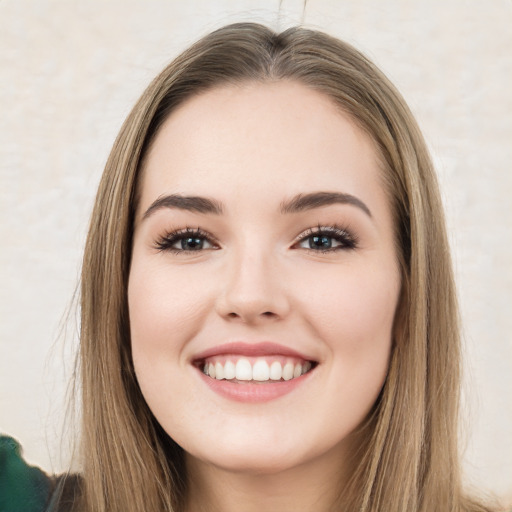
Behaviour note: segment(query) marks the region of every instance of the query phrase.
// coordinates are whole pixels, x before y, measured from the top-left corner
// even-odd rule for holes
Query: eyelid
[[[311,227],[300,233],[297,237],[297,239],[301,239],[306,238],[312,235],[319,234],[329,233],[338,234],[344,233],[350,236],[349,230],[343,227],[336,225],[324,225],[318,224],[317,226]]]
[[[333,252],[339,250],[346,250],[355,249],[358,245],[359,240],[356,234],[352,230],[347,228],[347,227],[336,224],[328,225],[321,225],[320,223],[315,227],[309,228],[298,235],[293,245],[294,247],[312,236],[319,235],[325,235],[336,239],[343,244],[342,246],[329,248],[323,250],[319,249],[305,248],[304,249],[317,253],[328,252]]]
[[[157,238],[153,244],[154,248],[160,252],[168,251],[177,254],[186,254],[199,253],[212,250],[220,249],[221,244],[212,234],[199,227],[195,228],[186,225],[186,227],[168,231],[163,235]],[[334,239],[340,244],[334,247],[320,248],[302,247],[301,249],[316,253],[320,253],[335,252],[341,250],[348,250],[356,248],[358,244],[358,237],[354,234],[352,230],[338,224],[328,225],[321,225],[320,223],[315,227],[310,227],[297,235],[291,249],[296,249],[300,243],[315,235],[323,235]],[[178,241],[188,237],[196,237],[204,240],[213,246],[209,248],[202,248],[196,251],[183,249],[178,249],[173,247]]]
[[[218,249],[220,244],[216,238],[212,235],[198,226],[196,229],[189,226],[173,230],[166,231],[164,235],[158,237],[153,244],[154,248],[161,252],[168,251],[177,254],[187,253],[190,254],[195,252],[199,253],[208,250],[214,250]],[[215,247],[210,248],[199,251],[190,251],[182,249],[176,249],[171,246],[181,239],[188,237],[195,237],[203,239]]]

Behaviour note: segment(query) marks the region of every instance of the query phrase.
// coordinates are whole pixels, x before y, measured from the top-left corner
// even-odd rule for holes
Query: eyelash
[[[206,240],[213,245],[217,245],[216,240],[208,233],[200,228],[195,228],[185,227],[187,228],[174,230],[167,233],[156,241],[155,248],[160,251],[170,252],[174,254],[180,254],[186,252],[196,252],[194,251],[189,251],[182,249],[173,248],[174,243],[187,238],[194,238]]]
[[[333,239],[342,245],[323,249],[303,248],[311,253],[329,253],[341,250],[352,250],[358,247],[358,238],[348,229],[339,225],[323,226],[319,224],[317,227],[308,229],[299,235],[294,245],[295,246],[314,236],[322,236]],[[174,230],[167,233],[155,242],[155,248],[161,252],[165,251],[177,254],[197,252],[201,252],[202,249],[195,250],[177,249],[173,247],[178,241],[188,238],[194,238],[204,240],[214,246],[219,244],[215,238],[205,231],[200,228],[193,228],[188,227],[180,229]]]
[[[329,226],[321,226],[320,224],[315,228],[310,228],[298,236],[298,243],[302,242],[313,236],[323,236],[334,239],[342,245],[335,247],[331,247],[324,249],[318,249],[306,248],[306,250],[316,253],[326,253],[335,252],[341,250],[352,250],[358,247],[358,238],[348,229],[336,224]]]

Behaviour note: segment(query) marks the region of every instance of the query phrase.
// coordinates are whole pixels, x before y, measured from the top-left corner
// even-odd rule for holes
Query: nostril
[[[270,311],[266,311],[266,312],[261,313],[261,316],[272,318],[276,317],[278,315],[275,313]],[[233,319],[242,317],[241,316],[241,315],[235,312],[231,312],[226,316]]]

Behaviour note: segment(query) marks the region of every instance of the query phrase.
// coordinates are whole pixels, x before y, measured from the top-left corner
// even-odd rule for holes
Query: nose
[[[227,320],[250,324],[279,320],[287,316],[290,306],[285,284],[285,280],[276,263],[269,255],[247,251],[246,253],[237,255],[227,263],[226,273],[221,278],[221,291],[217,298],[217,313]]]

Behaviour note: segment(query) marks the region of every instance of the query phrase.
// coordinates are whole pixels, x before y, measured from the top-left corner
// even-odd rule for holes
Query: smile
[[[237,356],[222,356],[209,358],[201,363],[202,372],[213,379],[244,382],[265,382],[288,381],[301,376],[312,370],[313,362],[289,358],[276,356],[253,358]]]
[[[253,344],[236,342],[215,347],[196,355],[193,362],[202,381],[213,391],[221,396],[230,400],[249,403],[258,403],[270,401],[289,394],[309,380],[318,364],[314,359],[282,345],[266,342]]]

